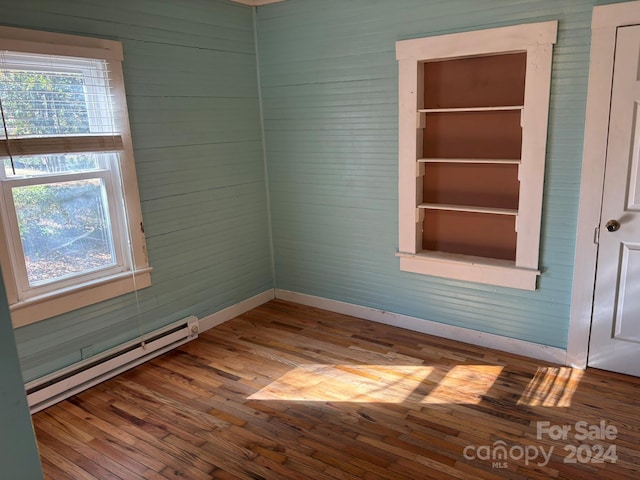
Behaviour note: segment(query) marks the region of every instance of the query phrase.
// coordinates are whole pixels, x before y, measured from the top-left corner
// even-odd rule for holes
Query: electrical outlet
[[[90,357],[94,354],[94,348],[91,344],[91,346],[88,346],[81,348],[81,358],[82,360],[86,359]]]

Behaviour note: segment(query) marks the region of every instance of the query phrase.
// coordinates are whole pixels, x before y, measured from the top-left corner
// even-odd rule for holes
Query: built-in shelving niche
[[[520,188],[518,174],[521,155],[522,135],[521,119],[524,106],[524,93],[526,66],[526,53],[509,53],[424,62],[424,107],[418,110],[418,114],[423,116],[422,158],[418,159],[424,173],[422,185],[422,202],[419,206],[424,212],[422,239],[422,250],[444,252],[515,261],[517,236],[516,229]]]

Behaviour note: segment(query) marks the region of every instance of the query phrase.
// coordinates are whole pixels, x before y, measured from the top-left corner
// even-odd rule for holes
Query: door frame
[[[616,33],[618,27],[640,24],[640,0],[594,7],[591,28],[592,32],[588,91],[586,109],[584,142],[575,256],[566,364],[579,368],[586,368],[588,359],[589,338],[591,328],[598,248],[595,242],[596,230],[600,224],[607,145]]]

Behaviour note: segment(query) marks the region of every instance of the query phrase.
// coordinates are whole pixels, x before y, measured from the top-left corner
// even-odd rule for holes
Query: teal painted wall
[[[153,285],[136,295],[127,295],[19,329],[15,333],[25,381],[32,379],[80,360],[82,348],[90,346],[96,353],[137,336],[141,325],[145,332],[189,315],[205,316],[273,287],[272,280],[253,27],[252,9],[221,0],[111,0],[105,3],[88,0],[0,0],[0,24],[122,40],[124,51],[124,73],[147,242]]]
[[[348,0],[292,0],[258,8],[257,20],[276,274],[277,287],[553,346],[566,348],[587,85],[591,13],[595,0]],[[79,361],[81,349],[90,346],[97,352],[137,336],[141,326],[146,332],[190,314],[202,317],[273,287],[263,167],[252,9],[221,0],[115,0],[107,3],[87,0],[0,0],[1,24],[122,40],[125,54],[124,70],[150,261],[154,268],[153,286],[134,295],[127,295],[14,331],[25,381]],[[542,277],[534,293],[399,272],[397,257],[397,72],[395,40],[547,20],[559,20],[560,29],[554,56],[541,256]],[[0,458],[3,465],[31,464],[37,478],[37,460],[4,300],[4,289],[0,286],[2,372]]]
[[[293,0],[258,8],[258,40],[271,199],[277,287],[566,349],[572,280],[590,44],[590,22],[594,1],[588,0],[431,0]],[[398,248],[398,131],[396,40],[549,20],[559,20],[558,42],[554,52],[540,264],[543,272],[537,292],[529,292],[400,272],[395,252]]]
[[[559,347],[566,347],[587,84],[591,10],[594,0],[456,0],[438,1],[408,0],[292,0],[258,8],[258,38],[268,160],[277,287]],[[270,254],[251,8],[220,0],[117,0],[105,3],[82,0],[0,0],[1,24],[118,39],[124,44],[124,70],[150,260],[154,268],[153,286],[136,295],[128,295],[23,328],[15,332],[24,376],[27,381],[80,360],[80,349],[90,346],[96,353],[133,337],[142,329],[148,331],[187,315],[205,316],[273,286]],[[397,257],[397,67],[394,50],[395,40],[544,20],[560,20],[560,29],[554,57],[541,258],[542,275],[537,292],[527,292],[399,272]]]
[[[4,287],[0,283],[0,467],[2,471],[2,478],[17,480],[33,480],[42,479],[39,457],[23,384],[14,336]]]

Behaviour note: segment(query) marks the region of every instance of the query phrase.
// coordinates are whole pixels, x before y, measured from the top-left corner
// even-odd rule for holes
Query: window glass
[[[75,135],[113,131],[113,119],[106,61],[58,56],[5,52],[0,54],[0,94],[2,98],[6,131],[9,137],[19,137]]]
[[[84,79],[82,73],[62,73],[16,70],[0,71],[0,91],[5,112],[5,120],[9,137],[46,135],[75,134],[90,133]]]
[[[13,162],[8,158],[4,158],[4,170],[7,177],[35,176],[56,174],[68,172],[80,172],[101,169],[109,161],[109,157],[116,156],[105,154],[90,154],[58,154],[24,157],[13,157]]]
[[[109,208],[103,179],[87,179],[74,181],[37,185],[14,187],[12,191],[29,284],[36,286],[115,265],[115,257],[112,231],[108,212]]]

